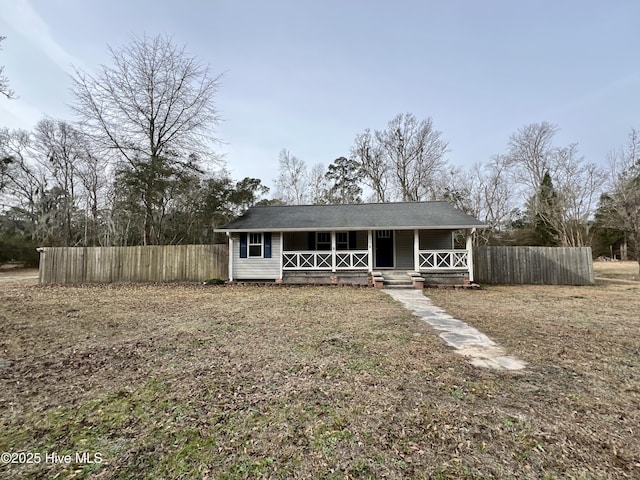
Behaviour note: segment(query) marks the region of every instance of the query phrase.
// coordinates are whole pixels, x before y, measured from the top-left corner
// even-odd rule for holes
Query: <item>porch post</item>
[[[368,260],[368,269],[369,273],[373,273],[373,259],[372,230],[368,230],[367,233],[367,238]]]
[[[283,281],[283,266],[284,246],[284,236],[283,232],[279,232],[280,238],[280,251],[279,272],[279,279]]]
[[[233,281],[233,238],[230,232],[227,232],[228,240],[228,278],[229,282]]]
[[[332,272],[336,272],[336,232],[332,230],[331,235],[331,256],[332,268]]]
[[[415,228],[414,233],[414,270],[415,272],[419,272],[420,268],[419,267],[419,230]]]
[[[473,245],[472,236],[475,231],[475,227],[467,233],[466,241],[467,259],[469,274],[469,281],[470,283],[474,282],[473,254]]]

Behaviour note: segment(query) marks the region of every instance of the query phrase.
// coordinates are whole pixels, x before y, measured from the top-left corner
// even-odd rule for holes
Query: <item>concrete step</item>
[[[410,279],[406,278],[396,278],[398,279],[384,277],[384,285],[412,285],[412,281]]]
[[[385,289],[414,289],[414,287],[410,284],[387,284],[385,283],[383,287]]]

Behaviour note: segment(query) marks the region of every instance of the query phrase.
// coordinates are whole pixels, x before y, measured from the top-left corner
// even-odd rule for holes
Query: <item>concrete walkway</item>
[[[459,320],[455,319],[440,308],[433,305],[429,299],[420,290],[410,289],[383,289],[381,290],[403,304],[403,306],[422,319],[435,329],[443,331],[439,335],[448,345],[454,348],[456,353],[460,354],[467,358],[471,364],[475,366],[500,370],[521,370],[525,368],[525,363],[511,356],[507,356],[505,350],[480,331]]]

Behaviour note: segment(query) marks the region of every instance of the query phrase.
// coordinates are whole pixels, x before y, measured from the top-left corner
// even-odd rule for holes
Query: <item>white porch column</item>
[[[419,230],[415,228],[414,233],[414,271],[418,273],[420,269],[419,264]]]
[[[279,273],[279,279],[283,281],[283,266],[284,246],[284,236],[283,232],[279,232],[280,238],[280,252]]]
[[[367,233],[367,238],[368,260],[368,269],[369,273],[373,273],[373,247],[372,230],[368,230]]]
[[[473,254],[473,245],[472,236],[475,231],[475,227],[468,232],[466,239],[467,260],[469,272],[469,282],[474,282]]]
[[[331,235],[331,250],[332,272],[336,272],[336,232],[332,230]]]
[[[228,279],[230,282],[233,281],[233,238],[230,232],[227,232],[228,240],[229,241],[228,246],[229,250],[228,255]]]

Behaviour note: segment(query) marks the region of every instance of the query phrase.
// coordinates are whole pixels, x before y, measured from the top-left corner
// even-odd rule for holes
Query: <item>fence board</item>
[[[44,247],[41,251],[39,275],[39,282],[45,284],[78,283],[143,282],[202,281],[213,278],[228,279],[228,247],[224,245],[169,245],[163,246],[106,247]]]
[[[559,285],[590,285],[594,283],[592,253],[590,247],[520,247],[498,246],[481,246],[473,248],[474,262],[474,278],[476,282],[488,284],[536,284]]]

